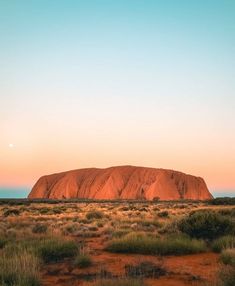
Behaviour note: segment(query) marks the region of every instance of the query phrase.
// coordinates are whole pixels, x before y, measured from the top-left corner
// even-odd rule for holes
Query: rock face
[[[105,169],[90,168],[74,170],[60,173],[43,176],[39,179],[32,189],[28,197],[32,199],[37,198],[62,199],[76,198],[99,199],[142,199],[151,200],[159,198],[162,200],[175,200],[182,199],[205,200],[213,198],[202,178],[175,171],[170,170],[150,168],[130,166],[121,166],[119,167],[112,167]]]

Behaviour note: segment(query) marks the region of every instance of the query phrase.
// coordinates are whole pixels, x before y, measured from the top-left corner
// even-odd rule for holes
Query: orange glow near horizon
[[[36,137],[32,142],[27,141],[15,143],[11,149],[7,144],[0,146],[6,152],[1,155],[0,169],[1,177],[0,185],[5,186],[32,186],[40,176],[47,174],[75,169],[91,167],[98,167],[102,168],[120,165],[132,165],[159,168],[173,169],[204,178],[210,190],[215,189],[219,189],[223,190],[235,188],[234,181],[231,179],[235,177],[233,166],[233,159],[227,153],[219,154],[217,151],[215,158],[213,150],[208,150],[194,149],[192,152],[192,147],[185,149],[179,145],[173,146],[168,145],[164,142],[159,143],[158,149],[153,146],[158,146],[150,142],[147,146],[136,138],[132,141],[137,143],[132,146],[126,142],[121,142],[120,138],[116,140],[108,139],[101,142],[90,139],[87,144],[79,140],[72,143],[61,140],[56,143],[56,140],[47,145],[46,143],[34,146]]]

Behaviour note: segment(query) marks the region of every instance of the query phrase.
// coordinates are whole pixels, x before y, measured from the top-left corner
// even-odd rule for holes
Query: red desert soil
[[[29,195],[29,198],[44,198],[57,199],[76,198],[99,199],[141,199],[152,200],[157,197],[163,200],[193,199],[198,200],[204,200],[211,199],[212,197],[203,179],[202,178],[186,174],[181,172],[170,170],[130,166],[121,166],[119,167],[113,167],[105,169],[91,168],[74,170],[61,173],[43,176],[37,181]]]
[[[161,258],[157,256],[132,254],[113,254],[102,250],[104,246],[101,238],[87,239],[87,246],[91,251],[90,253],[93,261],[93,265],[86,269],[81,269],[71,266],[71,263],[67,262],[58,264],[50,264],[43,272],[43,286],[53,286],[51,285],[65,286],[69,285],[74,286],[82,285],[83,286],[91,286],[93,282],[84,281],[84,276],[91,277],[95,277],[98,273],[106,271],[114,276],[124,276],[125,272],[125,265],[130,264],[136,265],[144,261],[148,261],[159,264],[167,270],[167,274],[156,279],[145,279],[146,284],[150,286],[174,286],[205,285],[204,282],[213,282],[219,269],[218,254],[212,253],[208,253],[180,256],[170,256]]]

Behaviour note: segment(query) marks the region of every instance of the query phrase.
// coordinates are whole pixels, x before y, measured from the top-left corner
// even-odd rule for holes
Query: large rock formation
[[[29,195],[28,198],[43,198],[58,199],[77,198],[100,199],[141,199],[152,200],[158,198],[162,200],[173,200],[184,199],[205,200],[213,198],[202,178],[175,171],[162,169],[128,166],[121,166],[119,167],[112,167],[105,169],[91,168],[74,170],[61,173],[43,176],[37,181]]]

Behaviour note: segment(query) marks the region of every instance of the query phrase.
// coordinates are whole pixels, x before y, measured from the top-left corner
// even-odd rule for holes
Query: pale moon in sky
[[[13,148],[14,146],[11,142],[9,145],[9,148]]]

